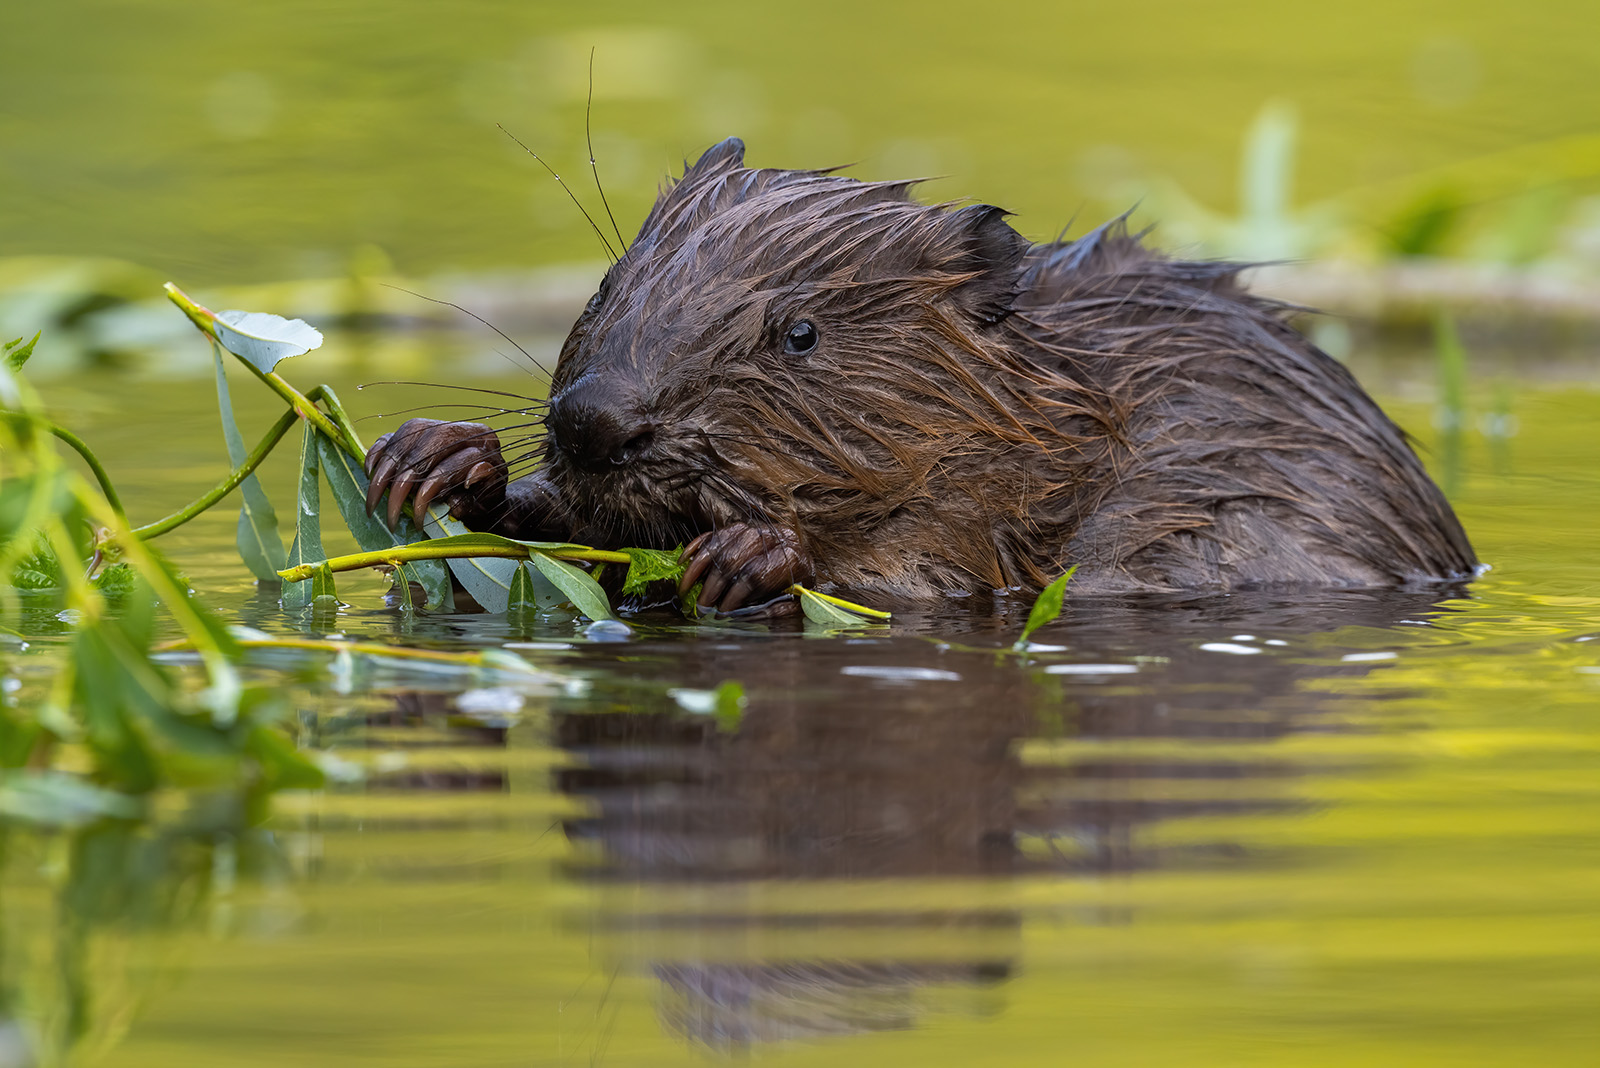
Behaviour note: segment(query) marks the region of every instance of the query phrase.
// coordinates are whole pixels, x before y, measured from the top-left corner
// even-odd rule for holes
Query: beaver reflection
[[[1198,648],[1244,626],[1269,634],[1425,619],[1431,599],[1395,594],[1361,594],[1290,605],[1215,598],[1147,605],[1085,602],[1045,637],[1072,642],[1058,663],[1139,665],[1134,674],[1062,674],[912,638],[809,641],[790,635],[675,644],[654,659],[632,644],[620,669],[699,688],[736,678],[749,689],[747,711],[734,731],[708,717],[674,714],[668,702],[632,685],[610,693],[612,711],[594,712],[595,700],[556,716],[556,742],[582,763],[558,774],[559,790],[587,799],[589,816],[564,825],[580,852],[575,875],[593,880],[740,887],[758,880],[811,881],[832,903],[850,899],[833,880],[912,879],[1124,872],[1156,867],[1271,863],[1222,838],[1156,846],[1141,830],[1180,817],[1292,807],[1300,768],[1262,746],[1260,758],[1195,759],[1086,758],[1080,741],[1150,738],[1268,741],[1294,730],[1331,727],[1330,703],[1305,687],[1320,676],[1367,671],[1370,666],[1296,663],[1275,655],[1227,656]],[[761,911],[737,893],[708,893],[703,900],[734,902],[686,914],[629,907],[599,917],[613,947],[661,979],[663,1021],[694,1041],[721,1046],[912,1026],[936,989],[990,985],[1015,969],[1022,917],[1011,909],[884,907],[881,882],[861,891],[876,903],[865,912],[834,904]]]

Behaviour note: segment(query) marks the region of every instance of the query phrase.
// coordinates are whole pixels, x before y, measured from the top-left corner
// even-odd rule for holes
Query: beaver
[[[438,498],[473,529],[604,546],[685,544],[683,590],[700,583],[699,606],[724,612],[777,603],[795,581],[915,598],[981,590],[1038,589],[1075,564],[1077,594],[1250,588],[1411,587],[1471,578],[1478,562],[1457,517],[1400,431],[1342,366],[1292,328],[1296,308],[1246,292],[1239,263],[1177,260],[1147,247],[1118,218],[1077,239],[1031,244],[995,205],[925,205],[912,197],[916,181],[860,181],[829,170],[748,169],[737,137],[713,146],[667,186],[572,328],[553,371],[537,472],[511,481],[497,436],[482,424],[413,419],[378,440],[368,458],[370,510],[387,492],[391,526],[408,496],[419,511]]]

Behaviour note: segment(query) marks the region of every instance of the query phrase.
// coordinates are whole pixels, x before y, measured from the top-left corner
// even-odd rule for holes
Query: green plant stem
[[[275,372],[263,372],[247,360],[239,359],[251,372],[287,401],[299,416],[312,424],[359,459],[364,459],[364,451],[353,434],[347,437],[346,432],[319,409],[311,398],[301,393]],[[169,282],[164,288],[170,298],[208,339],[214,342],[218,340],[214,325],[217,321],[216,315],[191,299]]]
[[[421,543],[331,558],[327,560],[303,564],[277,572],[287,582],[299,582],[310,578],[324,563],[334,572],[350,571],[384,565],[395,566],[416,560],[488,557],[528,559],[534,551],[520,546],[476,546],[470,547],[442,546]],[[626,553],[584,548],[549,551],[542,554],[557,559],[566,560],[606,562],[627,564],[631,561]]]
[[[119,497],[106,471],[90,447],[83,440],[64,428],[48,422],[42,422],[43,426],[77,452],[92,472],[104,496],[116,514],[125,519],[125,512]]]
[[[364,462],[366,455],[366,448],[362,444],[353,422],[332,389],[324,383],[314,387],[305,394],[309,400],[325,402],[331,417],[345,435],[344,439],[334,439],[356,459]]]
[[[133,529],[134,536],[144,539],[157,537],[189,521],[215,504],[243,482],[261,463],[297,420],[296,412],[287,411],[247,456],[244,462],[214,488],[181,510],[155,522]]]

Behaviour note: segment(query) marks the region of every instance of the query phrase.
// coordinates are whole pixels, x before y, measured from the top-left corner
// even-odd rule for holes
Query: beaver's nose
[[[633,462],[648,450],[654,438],[654,423],[609,401],[598,389],[580,385],[575,388],[563,391],[552,400],[546,416],[546,426],[552,445],[581,469],[599,471]]]

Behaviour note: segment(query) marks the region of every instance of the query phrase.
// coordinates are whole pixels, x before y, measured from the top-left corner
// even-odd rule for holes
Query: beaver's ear
[[[1005,221],[1009,213],[993,205],[974,205],[952,212],[950,221],[959,227],[961,250],[950,270],[975,276],[958,286],[951,295],[973,316],[984,322],[995,323],[1010,313],[1014,299],[1020,287],[1021,265],[1030,243]]]
[[[692,166],[686,167],[685,178],[694,175],[704,175],[715,171],[736,169],[743,166],[745,143],[739,137],[730,137],[708,148]]]

